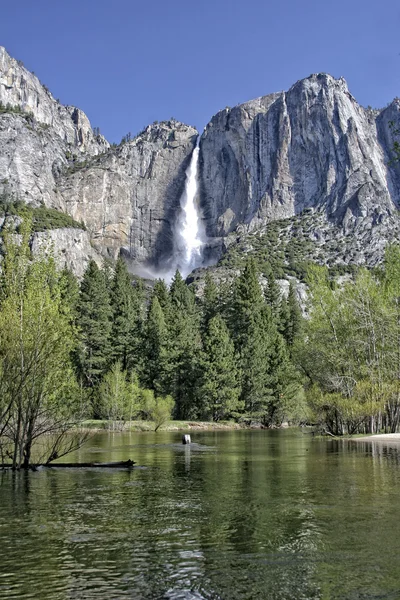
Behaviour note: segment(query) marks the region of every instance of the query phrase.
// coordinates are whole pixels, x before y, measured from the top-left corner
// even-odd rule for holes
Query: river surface
[[[131,471],[83,469],[45,470],[35,473],[0,473],[0,599],[77,600],[160,599],[267,600],[370,600],[400,600],[400,450],[376,444],[317,440],[299,431],[223,431],[219,432],[191,432],[193,446],[182,446],[180,433],[96,434],[80,452],[65,460],[106,461],[131,458],[146,467]]]

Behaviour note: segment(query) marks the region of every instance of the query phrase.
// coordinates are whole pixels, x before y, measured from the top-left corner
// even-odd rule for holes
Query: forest
[[[80,446],[87,434],[78,426],[85,419],[102,419],[116,429],[135,419],[152,419],[156,430],[170,419],[214,421],[236,420],[246,426],[310,425],[322,432],[337,435],[398,430],[400,414],[399,383],[400,369],[400,250],[396,245],[388,248],[383,268],[334,279],[325,267],[310,266],[307,274],[308,304],[301,310],[292,278],[287,295],[283,295],[271,269],[267,269],[262,287],[254,259],[244,256],[241,272],[230,281],[217,282],[208,271],[202,292],[196,296],[177,271],[169,286],[161,279],[146,287],[140,279],[133,279],[123,259],[100,268],[91,260],[80,283],[69,270],[58,271],[50,251],[31,257],[29,243],[31,225],[28,218],[21,223],[19,236],[4,232],[0,296],[0,458],[17,468],[27,467],[33,462],[47,463]]]

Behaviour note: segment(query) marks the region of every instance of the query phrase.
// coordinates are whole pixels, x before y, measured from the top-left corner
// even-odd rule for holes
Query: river
[[[79,452],[65,460],[104,461],[132,458],[144,467],[130,471],[85,469],[43,470],[36,473],[0,473],[0,599],[68,600],[166,599],[253,600],[356,600],[400,598],[400,465],[398,449],[364,443],[317,440],[297,430],[279,431],[236,431],[192,432],[192,446],[182,446],[179,432],[97,434]]]

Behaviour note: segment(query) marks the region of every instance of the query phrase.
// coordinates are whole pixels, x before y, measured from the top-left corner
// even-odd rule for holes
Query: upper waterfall
[[[201,218],[199,203],[199,195],[198,172],[200,135],[198,136],[189,166],[186,171],[186,178],[184,191],[180,200],[180,211],[174,227],[174,239],[172,263],[173,270],[179,269],[180,273],[184,278],[195,268],[201,266],[203,259],[203,249],[206,242],[206,237]]]

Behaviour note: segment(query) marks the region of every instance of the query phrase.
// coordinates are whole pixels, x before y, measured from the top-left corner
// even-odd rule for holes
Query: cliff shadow
[[[186,171],[190,163],[197,136],[194,136],[194,142],[191,151],[182,162],[175,177],[168,184],[162,199],[162,203],[164,208],[164,215],[161,221],[161,226],[158,230],[155,240],[152,244],[152,252],[150,257],[146,262],[146,266],[161,271],[167,271],[171,269],[173,258],[174,234],[174,227],[180,212],[180,200],[185,188],[186,175]]]

